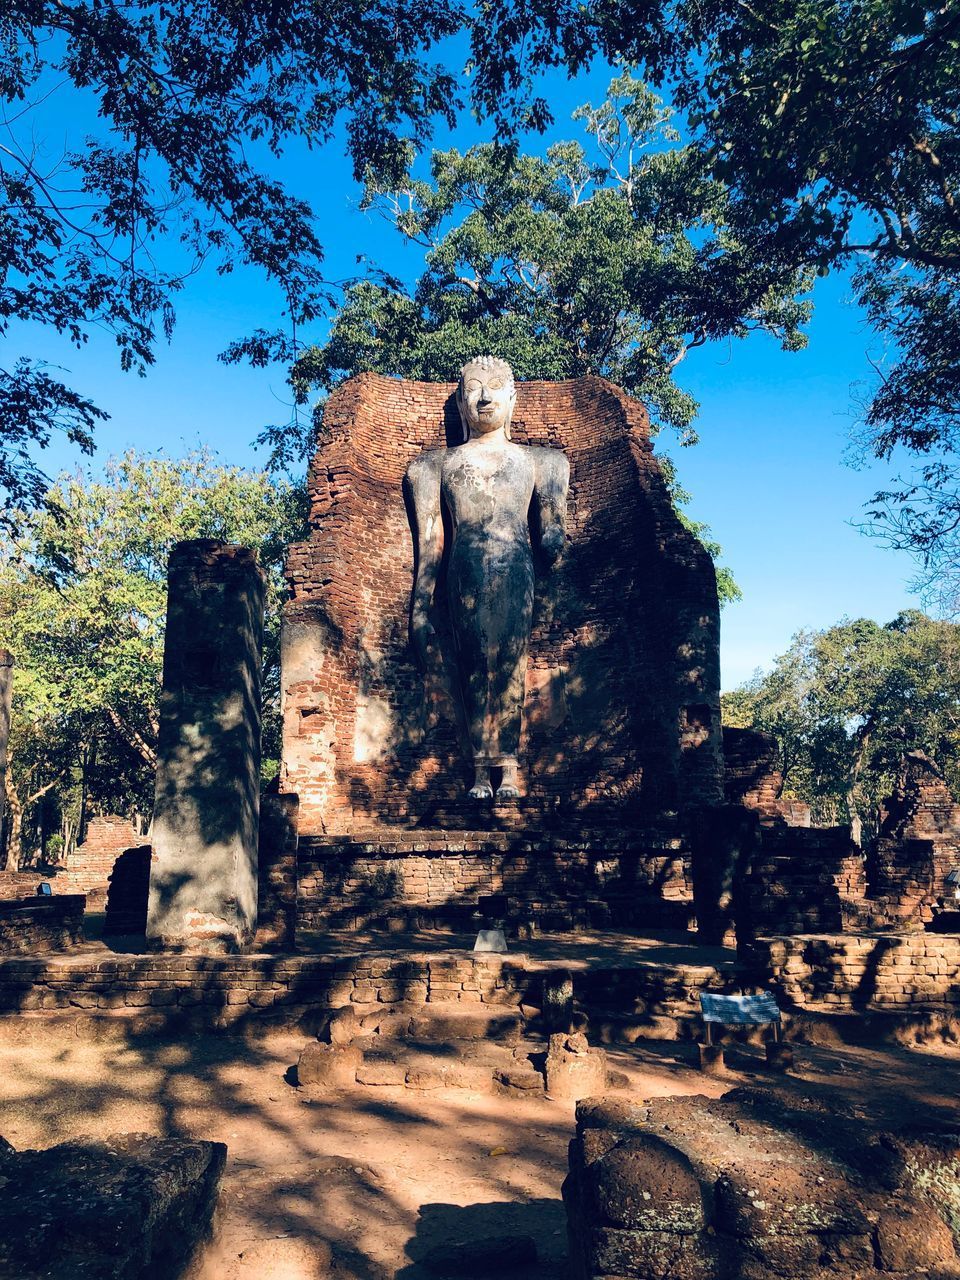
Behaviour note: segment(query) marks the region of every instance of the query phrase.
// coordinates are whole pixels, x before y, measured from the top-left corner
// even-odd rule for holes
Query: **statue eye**
[[[465,390],[469,391],[480,388],[481,384],[478,379],[472,378],[467,381]]]
[[[490,389],[496,390],[502,388],[503,384],[503,380],[499,378],[494,378],[489,381],[488,385]]]

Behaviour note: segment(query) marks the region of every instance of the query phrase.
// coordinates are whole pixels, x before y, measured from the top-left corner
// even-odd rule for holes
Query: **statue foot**
[[[521,794],[519,788],[513,784],[502,784],[497,788],[496,797],[497,802],[508,801],[519,799]]]
[[[469,791],[469,797],[475,800],[488,800],[493,798],[493,791],[489,782],[477,782]]]

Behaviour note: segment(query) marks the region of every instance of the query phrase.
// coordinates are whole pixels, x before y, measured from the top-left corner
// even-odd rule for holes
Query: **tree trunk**
[[[21,851],[21,835],[24,810],[12,781],[9,766],[4,777],[4,790],[6,801],[6,812],[4,824],[4,856],[3,869],[9,871],[19,870]]]
[[[154,769],[157,765],[157,755],[155,749],[144,739],[140,733],[112,708],[107,713],[112,725],[125,742],[137,752],[145,764]]]

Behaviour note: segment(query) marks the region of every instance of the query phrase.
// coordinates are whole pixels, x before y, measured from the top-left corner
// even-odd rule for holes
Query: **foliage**
[[[593,373],[609,378],[649,404],[659,425],[670,425],[692,442],[696,400],[674,382],[674,372],[691,349],[722,337],[744,337],[754,329],[772,333],[788,350],[802,347],[809,306],[796,298],[809,281],[802,272],[781,269],[753,256],[727,226],[727,194],[670,126],[670,112],[648,88],[626,72],[612,82],[605,102],[576,111],[592,142],[589,151],[578,142],[557,143],[542,158],[487,145],[432,154],[430,182],[410,176],[399,190],[369,182],[364,201],[386,216],[404,239],[423,248],[426,268],[410,293],[398,281],[375,271],[349,289],[324,345],[306,349],[294,367],[293,383],[301,401],[363,371],[430,380],[451,380],[470,351],[494,351],[510,361],[519,379],[559,379]],[[288,461],[296,436],[287,427],[264,434],[278,460]],[[720,570],[723,599],[740,596],[729,570]],[[709,531],[687,519],[688,527],[708,539]]]
[[[219,465],[204,451],[176,460],[143,457],[132,451],[106,464],[103,480],[63,475],[46,496],[45,509],[23,517],[19,537],[8,536],[0,549],[0,644],[14,652],[16,663],[10,775],[21,806],[49,783],[77,830],[80,799],[87,810],[150,812],[166,602],[166,563],[171,545],[184,538],[212,537],[256,547],[269,576],[263,683],[266,716],[265,755],[277,755],[279,680],[279,608],[283,593],[282,562],[286,544],[300,534],[305,516],[302,489],[274,481],[265,475]]]
[[[174,322],[173,299],[193,272],[209,258],[222,274],[245,262],[277,281],[286,300],[286,332],[254,335],[249,350],[290,358],[298,327],[316,317],[330,296],[321,274],[321,248],[311,209],[258,167],[295,140],[310,146],[326,143],[342,127],[358,178],[368,171],[397,172],[408,141],[423,142],[438,115],[452,122],[457,87],[447,68],[429,60],[429,49],[463,24],[463,12],[448,0],[418,0],[400,5],[372,0],[319,8],[307,0],[176,0],[91,4],[84,0],[4,0],[0,25],[0,339],[20,320],[51,327],[81,349],[94,328],[113,334],[123,368],[143,372],[152,361],[158,334],[169,334]],[[14,506],[39,501],[47,485],[30,451],[61,431],[89,453],[100,408],[68,386],[60,372],[25,356],[0,370],[0,481]],[[47,158],[35,124],[46,100],[62,94],[60,121],[98,117],[97,132],[54,161]]]
[[[609,0],[586,6],[574,0],[531,0],[522,6],[490,0],[483,29],[474,33],[478,99],[508,131],[517,100],[528,100],[533,115],[546,111],[531,92],[532,75],[559,64],[575,70],[599,56],[643,66],[653,85],[669,84],[686,116],[695,148],[730,193],[725,213],[734,234],[767,268],[852,269],[853,291],[885,349],[864,411],[860,442],[867,457],[920,462],[876,496],[871,507],[874,533],[920,557],[922,585],[932,601],[960,611],[960,474],[956,460],[960,432],[960,9],[927,0],[733,0]],[[494,49],[523,45],[526,57],[495,62]]]
[[[922,748],[939,763],[957,795],[960,787],[960,624],[933,620],[911,609],[884,626],[865,619],[842,622],[823,631],[800,632],[769,673],[757,675],[735,692],[724,696],[724,723],[757,728],[774,734],[781,744],[786,794],[809,802],[820,820],[843,822],[856,815],[869,827],[875,824],[878,803],[891,792],[902,753]]]
[[[591,141],[590,152],[578,142],[557,143],[543,157],[516,153],[490,144],[432,154],[430,182],[409,177],[400,189],[370,182],[364,201],[387,217],[403,239],[424,249],[425,271],[409,294],[398,281],[375,273],[349,290],[324,345],[306,350],[293,373],[302,395],[315,386],[327,390],[347,376],[366,370],[431,380],[450,380],[471,351],[494,350],[510,360],[518,377],[554,379],[600,373],[644,399],[661,422],[691,436],[696,402],[673,381],[673,373],[690,349],[715,339],[761,329],[776,335],[787,349],[801,347],[808,307],[795,299],[806,283],[801,273],[768,268],[729,232],[724,186],[707,175],[692,149],[680,145],[667,108],[644,85],[625,72],[612,82],[605,102],[576,111]]]

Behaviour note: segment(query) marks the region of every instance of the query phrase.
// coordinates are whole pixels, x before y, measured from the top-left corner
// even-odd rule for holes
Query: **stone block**
[[[334,1088],[345,1087],[355,1084],[357,1072],[363,1061],[361,1050],[355,1045],[331,1045],[312,1042],[305,1047],[300,1056],[297,1069],[298,1083],[308,1088]]]
[[[359,1084],[370,1086],[403,1086],[406,1080],[407,1070],[403,1063],[389,1059],[381,1058],[365,1058],[356,1071],[356,1079]]]
[[[223,1144],[189,1140],[159,1138],[141,1134],[117,1134],[98,1142],[78,1140],[38,1151],[14,1152],[7,1147],[0,1161],[5,1186],[0,1201],[0,1276],[28,1280],[90,1276],[100,1280],[138,1280],[145,1276],[169,1277],[182,1275],[209,1235],[227,1152]]]
[[[341,1046],[351,1043],[356,1036],[365,1033],[360,1018],[353,1006],[349,1005],[334,1011],[328,1019],[321,1038],[325,1042],[332,1045]]]
[[[614,1226],[650,1232],[697,1234],[707,1227],[700,1183],[687,1156],[656,1135],[643,1134],[624,1138],[589,1166],[588,1177],[594,1203],[605,1218]]]
[[[794,1051],[792,1046],[782,1041],[768,1041],[765,1046],[765,1053],[767,1065],[772,1071],[786,1073],[794,1067]]]
[[[637,1277],[647,1280],[657,1280],[667,1277],[671,1280],[714,1280],[721,1274],[718,1259],[719,1250],[715,1240],[707,1236],[640,1230],[625,1230],[600,1227],[592,1233],[587,1255],[591,1276]]]
[[[723,1075],[726,1071],[723,1046],[719,1044],[698,1044],[699,1069],[706,1074],[715,1075]]]
[[[877,1259],[883,1271],[901,1272],[939,1268],[956,1270],[958,1261],[953,1237],[949,1228],[936,1211],[928,1205],[905,1202],[889,1206],[879,1216],[875,1231],[875,1242]]]
[[[575,1101],[604,1092],[607,1084],[607,1070],[606,1057],[602,1050],[589,1047],[583,1033],[562,1034],[556,1033],[551,1035],[546,1061],[546,1089],[549,1096],[556,1099],[567,1099]]]

